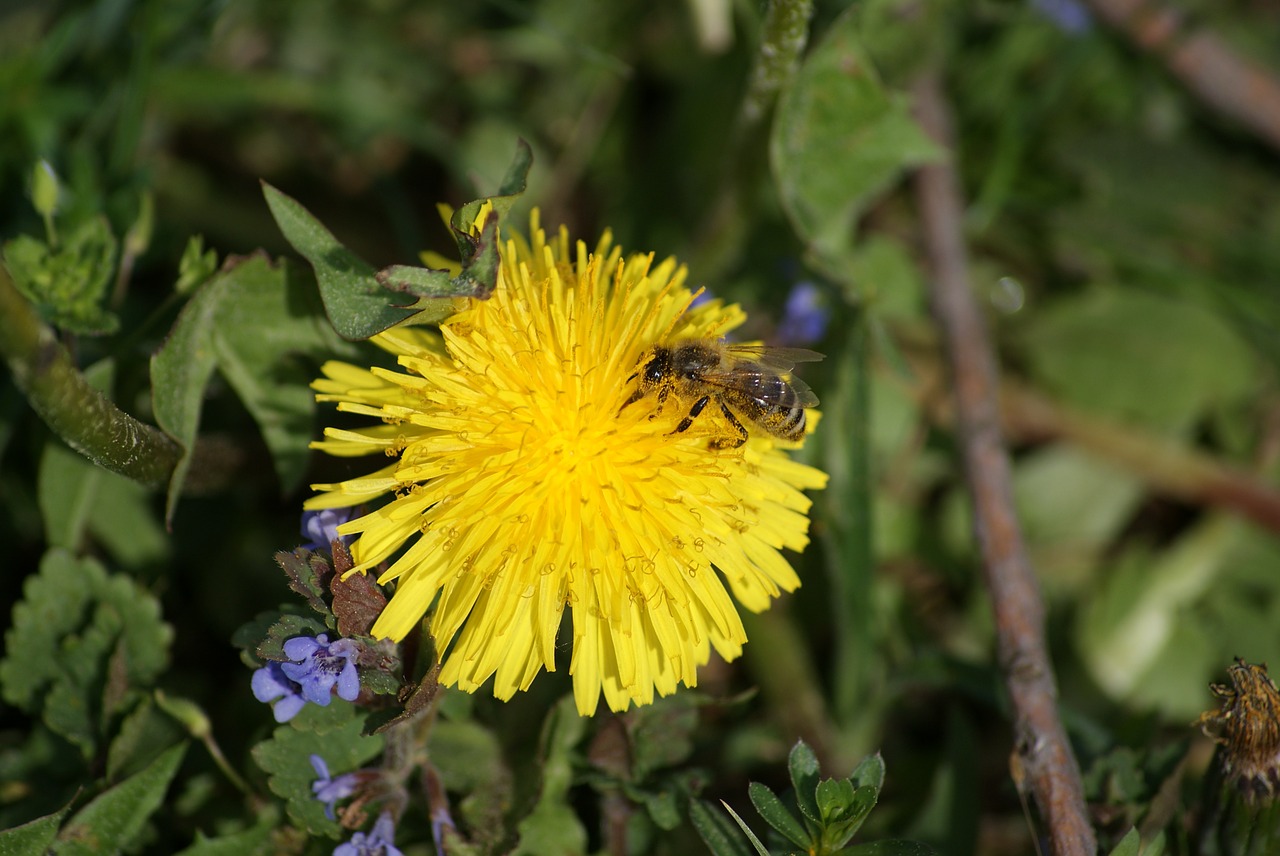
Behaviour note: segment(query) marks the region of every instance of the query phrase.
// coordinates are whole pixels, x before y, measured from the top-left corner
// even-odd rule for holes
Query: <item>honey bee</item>
[[[658,406],[650,418],[654,418],[672,394],[681,402],[694,402],[672,433],[685,432],[710,403],[714,401],[735,433],[732,437],[713,439],[709,446],[714,449],[737,448],[746,443],[749,435],[744,420],[783,440],[798,441],[804,436],[806,421],[805,408],[816,406],[819,401],[808,386],[790,374],[795,363],[820,360],[824,355],[804,349],[727,344],[711,338],[654,346],[645,354],[627,383],[638,380],[637,387],[619,411],[655,392]]]

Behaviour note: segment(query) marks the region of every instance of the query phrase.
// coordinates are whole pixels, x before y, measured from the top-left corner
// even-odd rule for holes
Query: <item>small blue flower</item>
[[[357,832],[349,842],[339,845],[333,852],[333,856],[403,856],[402,852],[394,846],[395,823],[389,812],[382,812],[370,833]]]
[[[281,699],[273,706],[273,714],[276,721],[282,723],[289,721],[305,706],[306,700],[299,694],[301,689],[298,684],[288,678],[283,671],[280,663],[272,661],[252,674],[251,687],[255,698],[261,702],[270,702],[276,699]]]
[[[330,819],[335,819],[335,805],[337,801],[352,796],[363,778],[360,773],[355,772],[343,774],[335,778],[331,778],[326,763],[320,755],[311,754],[310,761],[318,777],[312,785],[313,793],[316,799],[325,803],[326,816]]]
[[[300,685],[301,693],[305,700],[321,706],[329,705],[332,691],[336,684],[338,697],[353,702],[359,695],[360,686],[355,661],[359,650],[352,640],[340,639],[330,644],[326,633],[313,637],[296,637],[284,642],[284,654],[293,662],[281,664],[281,669],[286,677]]]
[[[830,316],[823,293],[815,284],[805,281],[796,284],[792,289],[787,299],[783,317],[777,328],[776,337],[779,344],[791,346],[800,346],[812,344],[822,339],[825,334]]]
[[[1051,22],[1060,30],[1071,35],[1083,34],[1092,28],[1092,17],[1087,7],[1077,0],[1031,0],[1032,8]]]
[[[338,526],[354,518],[356,514],[356,507],[345,507],[303,512],[301,522],[301,533],[307,541],[302,546],[307,549],[330,549],[333,540],[339,540],[348,545],[354,536],[340,535],[337,531]]]

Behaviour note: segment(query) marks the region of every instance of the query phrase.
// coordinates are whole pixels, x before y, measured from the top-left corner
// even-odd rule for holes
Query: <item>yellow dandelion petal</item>
[[[367,477],[316,486],[308,508],[347,507],[390,495],[380,508],[340,528],[357,536],[352,546],[356,572],[381,567],[379,582],[395,584],[394,594],[371,632],[398,640],[414,629],[434,603],[430,628],[442,657],[441,683],[473,692],[493,677],[495,696],[506,700],[556,665],[556,635],[566,608],[573,622],[570,667],[579,712],[593,714],[602,695],[615,712],[694,684],[712,649],[728,660],[739,655],[746,638],[736,604],[756,612],[800,582],[781,550],[806,547],[810,501],[802,491],[825,486],[826,474],[789,459],[783,449],[797,446],[758,429],[738,446],[731,411],[713,405],[677,432],[693,401],[663,402],[637,391],[636,370],[653,347],[689,340],[716,340],[745,320],[740,309],[712,299],[694,305],[683,268],[671,259],[655,263],[653,255],[624,256],[607,232],[592,250],[562,229],[548,237],[534,214],[529,236],[506,239],[497,288],[490,299],[469,301],[436,332],[415,328],[390,329],[373,340],[398,360],[396,371],[329,362],[314,385],[319,400],[381,420],[368,428],[329,429],[315,447],[337,456],[382,455],[393,461]]]

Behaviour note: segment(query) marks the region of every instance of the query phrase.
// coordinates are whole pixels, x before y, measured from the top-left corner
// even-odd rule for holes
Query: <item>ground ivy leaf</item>
[[[323,595],[323,583],[315,567],[311,564],[312,552],[305,548],[298,548],[291,552],[279,551],[274,556],[276,562],[285,573],[290,588],[303,597],[313,610],[323,615],[329,615],[329,609]]]
[[[142,771],[99,795],[76,814],[58,836],[57,853],[61,856],[72,856],[119,852],[139,833],[147,819],[160,805],[185,752],[186,743],[169,749]]]
[[[316,775],[309,758],[314,754],[323,758],[332,777],[352,771],[367,763],[381,752],[384,743],[381,735],[362,735],[364,720],[350,703],[336,699],[325,708],[308,704],[290,723],[276,727],[271,738],[253,747],[253,759],[269,776],[268,783],[272,792],[286,800],[288,814],[292,821],[310,834],[336,838],[340,832],[339,824],[326,816],[324,804],[315,798],[312,788]]]
[[[857,3],[833,23],[820,43],[809,53],[791,86],[780,97],[770,139],[770,158],[780,197],[797,234],[820,254],[841,249],[848,245],[857,219],[876,196],[894,182],[908,168],[940,158],[940,151],[911,118],[906,102],[883,88],[859,40]]]
[[[6,658],[0,662],[0,682],[5,700],[33,713],[41,709],[49,727],[77,743],[85,753],[93,753],[103,717],[124,706],[138,689],[148,687],[165,667],[173,630],[161,620],[158,601],[126,576],[109,576],[94,559],[78,560],[62,549],[47,552],[37,573],[25,582],[23,600],[13,608],[13,625],[6,636]],[[116,675],[110,674],[114,659]]]
[[[349,340],[366,339],[413,316],[417,310],[393,304],[397,297],[377,283],[374,269],[338,242],[334,236],[298,202],[263,181],[263,192],[272,214],[286,239],[312,266],[315,271],[326,313],[339,334]]]
[[[284,614],[268,628],[266,637],[258,644],[256,652],[263,660],[287,661],[283,648],[284,643],[290,639],[301,636],[317,636],[328,629],[324,623],[312,617],[292,614]]]
[[[686,760],[693,750],[693,733],[698,723],[697,696],[682,693],[634,710],[627,720],[627,728],[630,741],[631,771],[635,781],[643,782],[657,770],[675,766]]]
[[[387,599],[373,578],[363,573],[347,574],[353,563],[349,552],[340,541],[335,541],[334,568],[329,585],[333,598],[332,612],[337,619],[338,632],[343,636],[366,636],[387,603]]]

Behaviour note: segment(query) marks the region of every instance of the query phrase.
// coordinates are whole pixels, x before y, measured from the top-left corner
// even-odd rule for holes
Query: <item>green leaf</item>
[[[36,211],[47,221],[57,212],[60,188],[58,178],[53,168],[47,161],[43,159],[37,162],[32,172],[31,188],[33,205]]]
[[[679,765],[687,759],[693,750],[693,735],[699,720],[698,704],[696,694],[680,694],[656,700],[653,704],[636,709],[627,720],[627,729],[631,747],[631,775],[636,782],[644,782],[657,771]]]
[[[769,856],[768,850],[759,839],[741,818],[728,804],[722,801],[723,808],[728,812],[760,856]]]
[[[189,238],[179,264],[179,275],[174,287],[177,293],[187,295],[214,275],[218,267],[217,252],[211,249],[206,252],[203,247],[203,236],[195,235]]]
[[[314,398],[308,386],[315,373],[299,356],[309,356],[314,363],[342,352],[355,354],[323,320],[308,277],[285,261],[273,266],[265,257],[255,256],[223,270],[200,289],[184,309],[165,344],[152,360],[153,403],[158,423],[184,446],[185,452],[171,480],[166,515],[171,518],[190,466],[206,389],[215,368],[219,369],[255,420],[272,455],[278,477],[285,488],[292,488],[300,479],[306,463],[314,413]]]
[[[76,814],[58,836],[57,853],[61,856],[72,856],[111,853],[122,851],[142,829],[146,821],[162,802],[169,785],[185,753],[186,744],[169,749],[142,771],[99,795]]]
[[[832,24],[822,41],[809,53],[791,86],[782,94],[773,123],[769,155],[782,203],[798,236],[821,255],[838,252],[849,244],[857,219],[878,194],[897,181],[905,169],[938,159],[940,151],[912,120],[905,100],[884,90],[859,40],[856,4]]]
[[[1192,302],[1128,288],[1097,287],[1044,308],[1023,331],[1026,355],[1035,376],[1069,403],[1084,410],[1148,428],[1168,436],[1181,435],[1209,410],[1240,399],[1257,385],[1257,363],[1238,334],[1222,318]]]
[[[172,631],[160,618],[160,608],[155,598],[124,576],[110,576],[92,559],[77,560],[65,551],[54,549],[47,553],[37,574],[27,578],[22,601],[13,609],[13,624],[6,636],[6,658],[0,662],[0,682],[5,700],[30,712],[41,711],[48,727],[80,746],[86,757],[95,753],[104,721],[130,705],[140,689],[148,687],[165,667]]]
[[[871,787],[878,793],[883,786],[885,775],[885,767],[882,756],[878,752],[863,759],[858,765],[848,779],[855,788]]]
[[[1140,852],[1141,839],[1140,834],[1136,827],[1133,827],[1110,852],[1110,856],[1139,856]]]
[[[70,332],[88,335],[111,334],[119,328],[119,319],[101,306],[107,296],[115,269],[116,241],[105,218],[100,216],[83,221],[56,250],[29,236],[21,235],[3,246],[3,259],[17,289],[33,303],[45,321]]]
[[[817,804],[824,825],[844,821],[854,808],[854,798],[857,791],[850,780],[824,779],[818,783],[815,794]]]
[[[272,838],[279,821],[270,812],[265,814],[253,827],[241,831],[210,838],[197,830],[193,844],[179,852],[176,856],[269,856],[279,850]]]
[[[108,753],[106,773],[109,780],[117,781],[137,773],[153,762],[164,752],[185,740],[186,733],[179,723],[156,706],[151,699],[145,699],[123,719],[118,733],[111,742]]]
[[[55,839],[62,820],[70,810],[69,805],[60,810],[12,828],[0,830],[0,856],[31,856],[31,854],[44,854],[48,852]]]
[[[75,552],[83,548],[86,533],[103,547],[121,565],[135,567],[162,560],[169,552],[169,539],[154,515],[151,492],[135,481],[100,468],[59,441],[53,440],[46,444],[39,466],[38,499],[49,545]]]
[[[819,764],[816,756],[811,748],[801,740],[796,743],[789,754],[788,769],[798,806],[803,816],[817,824],[821,824],[821,815],[815,799],[816,788],[819,778]]]
[[[335,698],[327,707],[308,704],[290,723],[275,728],[271,738],[255,746],[252,751],[253,760],[269,775],[268,784],[272,792],[286,800],[288,815],[295,824],[312,835],[337,838],[341,831],[339,825],[325,815],[325,805],[315,798],[312,788],[316,775],[309,758],[314,754],[323,758],[332,777],[357,769],[380,753],[384,744],[381,735],[362,735],[364,719],[350,703]]]
[[[345,338],[352,340],[366,339],[413,316],[418,310],[392,304],[396,297],[377,282],[373,268],[339,243],[326,228],[295,200],[263,181],[264,195],[272,214],[285,237],[295,250],[310,262],[315,272],[326,312],[335,330]]]
[[[577,715],[572,697],[565,697],[550,713],[543,728],[541,771],[542,782],[536,805],[530,813],[518,824],[519,844],[513,852],[514,856],[541,856],[545,854],[584,854],[587,850],[587,834],[569,799],[569,792],[574,780],[573,764],[575,751],[585,734],[588,720]]]
[[[801,848],[809,848],[814,841],[814,837],[777,796],[766,785],[752,781],[749,785],[749,796],[753,805],[764,820],[777,831]]]
[[[284,655],[283,646],[289,639],[300,636],[315,636],[328,630],[326,624],[314,617],[291,614],[285,614],[269,627],[266,636],[257,646],[256,653],[263,659],[285,661],[289,659]]]
[[[731,818],[703,800],[690,800],[689,809],[690,821],[703,841],[715,856],[753,856],[753,851],[743,840]]]

